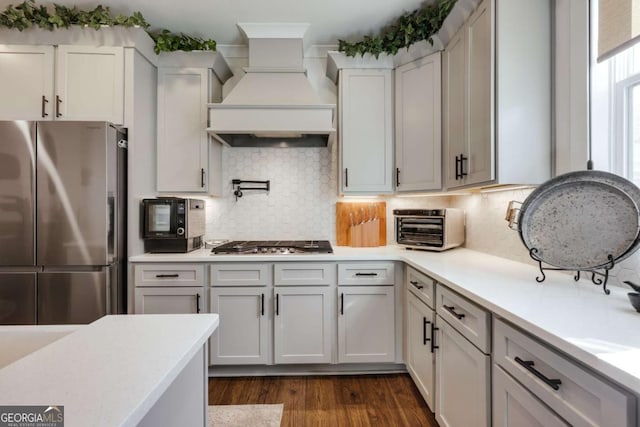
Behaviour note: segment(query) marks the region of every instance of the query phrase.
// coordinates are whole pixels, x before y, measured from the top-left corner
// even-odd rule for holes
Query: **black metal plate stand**
[[[609,295],[611,291],[607,288],[607,284],[609,276],[609,271],[614,268],[615,262],[612,255],[607,255],[608,264],[602,268],[596,269],[591,269],[575,270],[574,280],[579,281],[582,272],[589,273],[591,274],[591,280],[594,285],[598,286],[602,285],[604,293]],[[563,268],[551,267],[543,267],[543,262],[537,255],[538,252],[537,248],[531,248],[529,254],[532,259],[537,262],[541,275],[536,277],[537,283],[542,283],[546,278],[545,271],[574,271]]]

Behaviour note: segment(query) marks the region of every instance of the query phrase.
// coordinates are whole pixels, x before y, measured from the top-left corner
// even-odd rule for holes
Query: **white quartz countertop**
[[[595,286],[588,280],[574,281],[572,275],[550,271],[543,283],[535,282],[540,270],[533,266],[466,249],[455,249],[444,252],[409,251],[396,245],[376,248],[334,247],[334,254],[291,255],[210,255],[210,250],[199,250],[186,254],[148,254],[131,257],[130,262],[223,262],[348,261],[389,260],[402,261],[423,272],[503,318],[554,346],[591,369],[599,372],[640,395],[640,314],[633,309],[628,300],[626,289],[611,287],[611,295],[605,295],[601,286]]]
[[[136,426],[143,417],[207,340],[218,325],[218,314],[200,314],[196,315],[138,315],[106,316],[90,324],[73,327],[21,326],[0,328],[0,343],[4,352],[6,342],[20,337],[22,353],[27,348],[34,350],[0,369],[0,405],[64,405],[65,426],[92,426],[97,427]]]

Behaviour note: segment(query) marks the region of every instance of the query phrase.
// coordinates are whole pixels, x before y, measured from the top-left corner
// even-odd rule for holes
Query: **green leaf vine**
[[[433,4],[427,4],[418,9],[404,14],[397,18],[395,22],[383,30],[376,36],[364,36],[361,41],[350,43],[344,40],[339,40],[338,50],[352,57],[368,53],[374,55],[377,59],[383,52],[394,56],[401,48],[406,48],[419,41],[426,40],[433,46],[432,36],[440,30],[445,19],[449,14],[457,0],[438,0]]]
[[[187,35],[182,33],[178,34],[173,33],[168,30],[164,29],[156,34],[149,33],[155,43],[154,49],[157,54],[163,51],[168,52],[181,50],[184,51],[203,50],[216,51],[216,41],[209,39],[204,39]]]
[[[28,0],[16,5],[8,5],[4,11],[0,13],[0,26],[21,31],[35,26],[44,29],[51,31],[57,28],[68,28],[75,25],[88,27],[98,30],[104,26],[140,27],[146,30],[155,42],[154,50],[157,54],[161,52],[202,50],[216,51],[216,44],[214,40],[191,36],[181,33],[173,33],[166,29],[155,32],[149,30],[150,24],[146,21],[141,12],[137,11],[130,16],[119,14],[115,16],[111,13],[110,8],[99,5],[90,10],[81,10],[77,6],[69,7],[53,3],[53,10],[41,4],[36,4],[34,0]]]

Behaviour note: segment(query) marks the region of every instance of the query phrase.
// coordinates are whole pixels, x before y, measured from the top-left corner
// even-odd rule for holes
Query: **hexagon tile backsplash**
[[[207,225],[205,238],[246,239],[326,239],[335,240],[335,203],[337,199],[337,166],[336,143],[331,150],[324,148],[223,148],[222,158],[223,168],[223,197],[207,199]],[[270,180],[270,192],[258,191],[243,191],[243,197],[235,201],[231,179],[247,180]]]

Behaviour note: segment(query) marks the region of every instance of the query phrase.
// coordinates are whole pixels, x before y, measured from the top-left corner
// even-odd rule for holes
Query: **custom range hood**
[[[310,24],[272,23],[266,24],[238,23],[239,27],[249,42],[249,67],[244,69],[246,73],[221,103],[209,104],[209,134],[221,142],[233,147],[309,147],[328,146],[335,137],[335,105],[323,103],[307,78],[303,64],[303,37]]]

